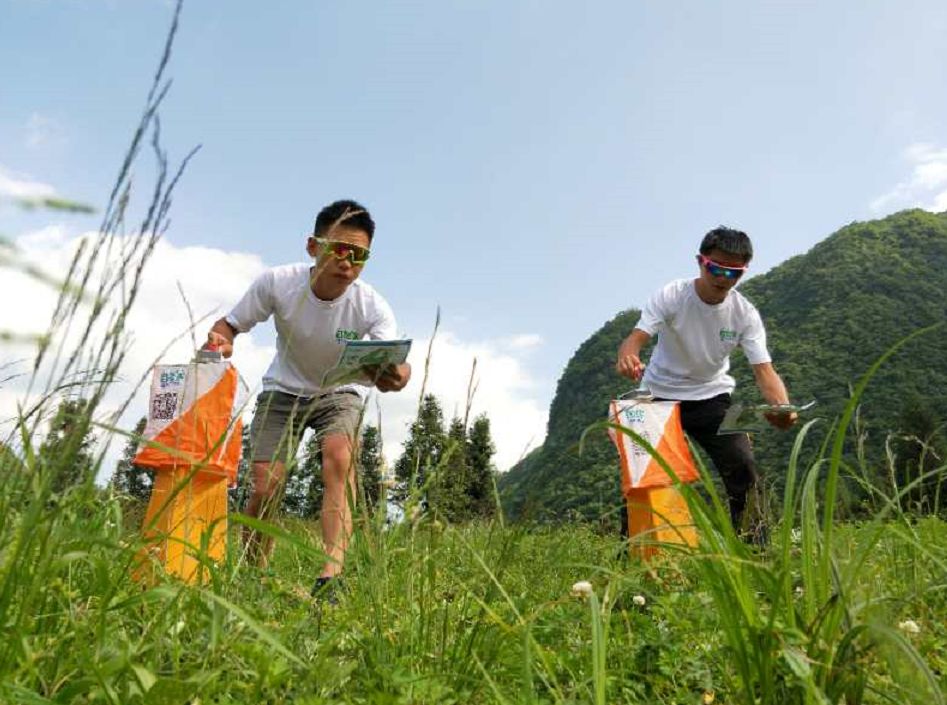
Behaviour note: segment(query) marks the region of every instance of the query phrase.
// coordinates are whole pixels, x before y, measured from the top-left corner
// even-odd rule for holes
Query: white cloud
[[[9,171],[0,166],[0,197],[8,197],[16,199],[28,199],[55,196],[55,191],[52,186],[33,180],[27,176]]]
[[[191,326],[186,308],[177,287],[179,282],[196,318],[205,317],[195,325],[194,335],[199,345],[211,322],[225,313],[265,265],[257,255],[198,247],[180,247],[161,239],[147,265],[127,327],[132,339],[120,379],[113,385],[101,408],[105,415],[117,409],[130,396],[132,400],[117,426],[130,430],[147,409],[147,384],[134,390],[167,345],[171,345],[160,361],[170,363],[190,359],[194,345],[190,332],[173,344]],[[463,415],[472,360],[476,356],[478,385],[470,417],[486,411],[498,452],[494,462],[505,471],[531,447],[543,441],[547,414],[521,357],[541,341],[538,336],[526,334],[494,341],[463,341],[449,331],[441,331],[435,341],[427,390],[440,398],[446,416]],[[5,269],[0,277],[0,300],[16,303],[0,308],[0,331],[43,334],[56,300],[56,291],[24,273]],[[386,453],[391,463],[398,457],[409,426],[416,413],[428,340],[416,340],[410,357],[415,372],[411,383],[401,393],[377,395],[381,408]],[[62,227],[51,227],[19,237],[15,242],[20,256],[54,277],[63,278],[81,238],[69,235]],[[27,373],[34,348],[27,345],[0,345],[0,421],[11,418],[26,391],[27,375],[4,381],[12,372]],[[233,362],[255,392],[273,352],[271,327],[267,325],[238,339]],[[109,472],[124,443],[120,437],[113,442],[106,464]],[[373,395],[367,418],[376,422],[376,402]],[[0,438],[10,427],[0,424]]]
[[[536,383],[529,374],[521,358],[509,350],[509,340],[465,341],[448,331],[440,331],[434,341],[426,392],[435,395],[441,403],[447,422],[455,415],[463,418],[473,359],[477,360],[475,382],[476,388],[470,413],[471,420],[482,412],[490,418],[492,436],[497,449],[495,463],[500,470],[506,471],[529,450],[544,441],[547,413],[540,401]],[[377,395],[381,403],[383,433],[386,456],[392,465],[397,458],[409,426],[416,416],[429,340],[415,339],[409,359],[413,370],[411,382],[402,392]],[[366,417],[369,423],[376,423],[375,403],[372,399]]]
[[[507,340],[507,343],[510,348],[514,350],[524,350],[536,348],[542,344],[543,340],[541,336],[537,334],[521,334],[512,337]]]
[[[874,212],[879,213],[911,207],[917,207],[936,212],[947,210],[947,148],[941,148],[925,143],[918,143],[910,146],[905,150],[903,156],[912,169],[910,176],[896,185],[892,190],[871,202],[871,208]]]

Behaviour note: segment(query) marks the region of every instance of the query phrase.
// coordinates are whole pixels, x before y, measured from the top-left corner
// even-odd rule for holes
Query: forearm
[[[789,398],[787,390],[781,378],[770,363],[766,363],[758,365],[754,365],[753,369],[758,388],[768,404],[775,405],[784,405],[789,404]],[[780,410],[767,413],[766,417],[770,424],[779,429],[786,430],[792,427],[798,421],[798,415],[796,411]]]
[[[771,363],[767,363],[754,366],[754,371],[757,384],[762,396],[768,404],[777,405],[789,404],[789,396],[785,384],[779,375],[775,370]]]
[[[619,349],[615,368],[617,373],[634,381],[638,381],[642,378],[645,366],[640,360],[639,356],[641,348],[649,341],[651,336],[647,333],[636,328],[622,343]]]
[[[641,349],[647,344],[651,336],[643,331],[636,328],[632,332],[622,343],[619,349],[619,358],[631,355],[639,358]]]

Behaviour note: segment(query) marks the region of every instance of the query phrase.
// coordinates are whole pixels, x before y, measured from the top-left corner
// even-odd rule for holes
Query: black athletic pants
[[[725,393],[705,400],[679,401],[682,427],[686,434],[707,453],[723,481],[728,497],[731,520],[737,531],[741,529],[749,493],[758,491],[758,475],[748,434],[737,434],[717,435],[717,430],[731,402],[730,394]],[[622,534],[627,536],[627,515],[622,511]],[[758,531],[758,519],[751,522],[750,533]],[[755,513],[759,512],[759,505],[757,501]]]

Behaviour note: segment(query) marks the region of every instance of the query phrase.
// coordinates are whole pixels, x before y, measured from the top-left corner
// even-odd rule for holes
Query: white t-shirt
[[[315,296],[310,287],[310,264],[300,263],[270,268],[257,278],[226,318],[228,323],[242,334],[273,315],[277,333],[276,354],[263,378],[263,389],[283,391],[298,396],[313,396],[333,390],[319,387],[324,373],[333,367],[339,359],[345,339],[394,339],[398,333],[392,308],[370,285],[358,279],[352,282],[340,297],[332,301],[324,301]],[[337,389],[355,390],[364,397],[368,389],[360,385],[346,385]]]
[[[702,400],[733,391],[736,382],[729,374],[729,356],[736,346],[740,345],[751,365],[770,362],[771,358],[767,349],[765,329],[757,309],[738,291],[732,289],[721,304],[707,304],[697,295],[694,279],[680,279],[668,284],[649,299],[635,327],[657,338],[657,344],[646,367],[642,385],[656,396],[676,400]]]

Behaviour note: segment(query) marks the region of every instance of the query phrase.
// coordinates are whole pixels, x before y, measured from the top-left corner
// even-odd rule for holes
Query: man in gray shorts
[[[276,354],[264,377],[251,428],[253,483],[245,511],[250,516],[271,519],[278,508],[286,478],[286,466],[293,461],[304,430],[312,427],[320,441],[324,487],[321,523],[326,561],[317,580],[317,588],[325,585],[341,572],[352,527],[352,508],[355,497],[355,450],[366,387],[355,384],[326,388],[320,386],[324,373],[334,366],[346,339],[391,339],[397,337],[395,318],[389,304],[359,276],[369,255],[375,225],[367,210],[355,201],[344,200],[331,203],[318,214],[312,235],[307,238],[306,251],[316,261],[272,268],[259,277],[227,316],[213,323],[206,347],[220,350],[226,358],[232,354],[234,337],[273,316],[277,333]],[[410,366],[405,364],[378,371],[375,385],[381,392],[400,391],[410,380]],[[243,536],[251,559],[264,566],[272,549],[272,540],[248,529]]]

